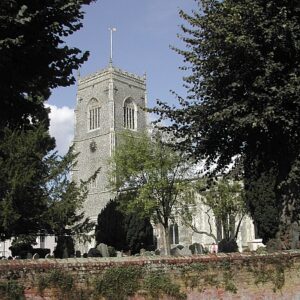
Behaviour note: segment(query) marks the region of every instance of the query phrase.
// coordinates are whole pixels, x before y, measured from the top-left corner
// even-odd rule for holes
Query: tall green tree
[[[46,187],[52,179],[49,177],[51,152],[55,147],[55,140],[48,135],[49,121],[48,111],[43,104],[49,98],[51,89],[60,86],[67,86],[75,82],[72,72],[78,68],[89,57],[87,52],[82,53],[79,49],[67,46],[64,39],[82,27],[82,22],[83,15],[82,6],[93,1],[90,0],[50,0],[42,1],[20,0],[2,0],[0,4],[0,71],[1,75],[0,94],[0,164],[1,168],[0,199],[0,231],[3,238],[19,234],[30,234],[44,228],[46,222],[40,217],[49,212],[50,198]],[[70,197],[76,198],[71,187]],[[61,195],[67,205],[66,195]],[[52,203],[52,211],[55,215],[54,203]],[[54,226],[50,227],[54,230]]]
[[[178,145],[197,158],[206,157],[208,165],[217,164],[217,171],[224,169],[231,161],[234,156],[239,155],[243,158],[246,198],[252,215],[257,225],[259,233],[265,242],[276,236],[287,241],[287,247],[290,239],[292,224],[299,221],[300,203],[299,199],[300,183],[300,78],[299,74],[300,42],[300,19],[299,0],[285,0],[280,1],[272,0],[226,0],[222,1],[210,0],[197,0],[198,8],[190,15],[181,10],[180,14],[184,21],[181,38],[187,46],[186,50],[174,49],[183,56],[186,65],[182,68],[190,73],[185,78],[185,84],[188,89],[188,99],[182,99],[179,95],[180,107],[171,107],[161,102],[155,109],[163,118],[169,118],[175,123],[167,129],[180,139]]]
[[[196,180],[192,188],[201,196],[200,201],[198,198],[196,203],[194,203],[196,209],[192,209],[183,207],[182,215],[184,223],[197,233],[206,235],[214,239],[214,243],[219,243],[222,239],[222,243],[235,243],[238,235],[242,220],[247,213],[247,208],[244,199],[244,192],[241,183],[225,178],[218,178],[214,181],[205,179]],[[207,216],[208,224],[207,225],[208,230],[204,230],[195,226],[193,220],[199,209],[204,210]],[[213,231],[216,227],[217,232]],[[199,206],[200,202],[202,205]]]
[[[118,201],[112,199],[105,207],[98,216],[98,220],[95,234],[97,243],[104,243],[109,246],[113,246],[116,250],[123,251],[131,250],[131,254],[139,253],[142,248],[149,250],[153,248],[153,229],[151,224],[149,218],[139,218],[135,213],[125,214],[118,209],[118,202],[123,200],[118,198]]]
[[[83,233],[89,232],[92,228],[89,220],[84,218],[84,214],[81,210],[83,202],[86,196],[88,182],[82,182],[81,186],[77,186],[70,179],[69,173],[74,165],[76,158],[71,149],[63,158],[59,157],[56,153],[49,154],[49,150],[53,148],[48,144],[55,143],[43,126],[36,129],[28,130],[13,130],[6,128],[4,136],[0,145],[0,166],[1,170],[0,177],[0,228],[1,238],[5,239],[13,236],[26,235],[33,236],[43,231],[60,236],[71,233],[84,237]]]
[[[78,241],[84,242],[90,239],[89,233],[91,232],[95,225],[95,224],[86,217],[83,210],[83,205],[88,193],[88,187],[91,181],[95,179],[99,170],[98,170],[86,181],[81,181],[79,185],[72,181],[70,175],[76,164],[77,153],[76,155],[71,147],[66,155],[62,157],[57,154],[56,152],[45,157],[44,160],[47,167],[47,174],[44,178],[43,188],[46,196],[47,204],[47,208],[41,216],[44,221],[43,228],[49,233],[60,236],[72,235]]]
[[[67,86],[75,82],[72,72],[80,66],[89,57],[87,52],[82,53],[78,48],[66,46],[64,39],[82,27],[82,21],[83,16],[82,5],[89,4],[93,0],[49,0],[43,1],[21,0],[3,0],[0,4],[0,71],[1,75],[0,96],[1,109],[0,114],[0,130],[4,127],[18,128],[22,126],[28,126],[37,122],[48,120],[48,113],[44,106],[44,102],[49,98],[51,89],[60,86]]]
[[[118,137],[119,144],[116,148],[111,164],[112,170],[112,187],[116,188],[121,197],[119,203],[121,209],[125,212],[133,212],[142,217],[149,217],[156,223],[161,225],[163,229],[164,250],[166,255],[170,254],[169,227],[170,223],[174,218],[181,203],[186,200],[181,196],[187,188],[189,182],[185,180],[189,169],[184,156],[175,151],[167,143],[163,141],[162,136],[158,134],[151,138],[145,133],[141,134],[133,134],[129,132],[124,132],[124,134]],[[135,192],[136,197],[127,197],[127,194]]]
[[[0,231],[3,238],[8,238],[13,235],[31,233],[37,232],[42,226],[42,221],[41,216],[47,209],[47,200],[44,189],[45,181],[48,172],[48,168],[44,160],[44,158],[53,147],[54,141],[42,126],[37,129],[24,131],[25,130],[17,130],[5,129],[0,145],[0,166],[1,170],[0,175]]]

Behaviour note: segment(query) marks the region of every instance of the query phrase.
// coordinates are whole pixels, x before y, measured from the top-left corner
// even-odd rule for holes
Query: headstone
[[[32,259],[33,255],[32,257],[32,253],[28,252],[26,258],[28,259]]]
[[[33,259],[39,259],[39,255],[40,254],[36,253],[33,255]]]
[[[143,247],[141,250],[140,248],[140,255],[143,256],[144,256],[146,251]]]
[[[175,247],[171,249],[170,252],[172,256],[180,256],[181,255],[180,252],[181,250],[176,247]]]
[[[117,257],[122,257],[122,252],[120,251],[116,251]]]
[[[51,257],[50,253],[48,253],[47,255],[46,253],[45,259],[50,259]]]
[[[156,254],[154,255],[160,255],[160,249],[156,249],[154,253]]]
[[[188,249],[190,248],[186,246],[181,249],[177,249],[179,250],[179,255],[185,256],[189,256],[193,254],[192,253],[190,249]]]
[[[103,243],[100,243],[97,247],[97,248],[100,252],[103,258],[104,257],[109,257],[109,254],[107,245]]]

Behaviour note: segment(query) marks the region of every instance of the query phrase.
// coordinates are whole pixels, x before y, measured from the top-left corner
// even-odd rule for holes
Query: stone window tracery
[[[136,106],[133,100],[129,98],[125,100],[123,110],[123,122],[124,128],[130,129],[133,130],[137,129],[137,111]]]
[[[94,130],[100,128],[101,120],[101,108],[97,100],[93,98],[88,108],[88,129],[90,130]]]

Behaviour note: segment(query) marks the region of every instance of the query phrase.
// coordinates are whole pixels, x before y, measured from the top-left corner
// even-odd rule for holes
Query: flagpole
[[[116,28],[114,27],[110,28],[109,27],[110,33],[110,62],[109,60],[110,65],[112,65],[113,55],[113,32],[116,31]]]

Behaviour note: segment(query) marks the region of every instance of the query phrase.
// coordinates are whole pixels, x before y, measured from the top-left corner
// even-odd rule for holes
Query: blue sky
[[[179,8],[189,12],[196,6],[195,0],[98,0],[97,2],[85,7],[85,16],[82,29],[74,34],[66,40],[66,44],[90,51],[89,60],[81,67],[80,74],[84,76],[95,72],[107,66],[110,53],[110,34],[108,28],[112,26],[118,28],[114,35],[114,44],[113,61],[115,66],[127,71],[141,75],[147,72],[148,106],[153,106],[157,98],[172,103],[176,102],[169,90],[174,90],[183,96],[185,91],[182,87],[184,73],[178,69],[183,63],[182,58],[168,46],[172,45],[184,49],[184,44],[177,38],[182,22],[178,14]],[[60,143],[68,143],[71,138],[71,115],[75,105],[76,95],[76,85],[69,87],[55,89],[48,103],[52,108],[51,120],[52,118],[52,133],[57,139],[58,148],[62,147]],[[58,122],[62,122],[68,128],[70,139],[65,139],[55,135],[62,134],[62,124]]]

